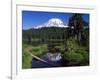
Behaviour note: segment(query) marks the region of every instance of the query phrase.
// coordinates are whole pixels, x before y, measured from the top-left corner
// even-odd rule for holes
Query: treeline
[[[45,28],[35,29],[24,30],[22,31],[23,33],[22,32],[23,42],[31,43],[34,42],[43,42],[41,43],[45,42],[44,43],[51,41],[54,42],[52,41],[58,42],[59,42],[59,43],[64,41],[65,40],[66,40],[73,35],[72,30],[72,28],[71,30],[68,26],[68,28],[54,27],[43,27]],[[82,38],[83,42],[87,40],[88,42],[89,34],[89,29],[88,28],[84,28],[82,34]]]
[[[23,30],[23,35],[22,33],[23,37],[23,41],[28,41],[29,42],[34,41],[38,41],[45,42],[51,40],[52,41],[53,40],[57,40],[55,41],[60,40],[62,40],[67,38],[68,36],[68,31],[69,29],[68,28],[54,27],[42,27],[44,28],[37,29]]]

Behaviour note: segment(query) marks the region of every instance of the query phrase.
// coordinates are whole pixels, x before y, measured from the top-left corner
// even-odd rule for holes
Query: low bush
[[[62,56],[64,60],[65,64],[64,62],[64,65],[69,66],[82,66],[89,65],[89,50],[87,50],[87,47],[84,47],[78,44],[77,40],[76,40],[73,38],[69,39],[68,38],[66,50],[63,51],[62,54],[63,52]]]

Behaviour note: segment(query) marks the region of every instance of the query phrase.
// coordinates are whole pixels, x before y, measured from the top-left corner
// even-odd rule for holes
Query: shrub
[[[68,38],[66,50],[64,50],[62,55],[65,62],[65,65],[70,66],[78,66],[85,65],[89,65],[89,53],[87,49],[86,51],[87,47],[84,47],[78,44],[77,40],[76,40],[73,38],[69,39]]]

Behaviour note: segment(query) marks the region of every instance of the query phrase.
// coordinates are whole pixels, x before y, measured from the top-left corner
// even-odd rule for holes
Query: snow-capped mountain
[[[61,19],[57,18],[51,18],[51,19],[47,21],[47,22],[42,24],[35,27],[34,28],[36,29],[44,27],[69,27],[66,25],[64,25],[63,21]]]

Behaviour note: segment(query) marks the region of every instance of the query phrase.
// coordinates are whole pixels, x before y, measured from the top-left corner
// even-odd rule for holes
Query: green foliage
[[[34,45],[36,43],[41,43],[39,44],[44,43],[54,42],[55,39],[57,41],[58,38],[58,42],[62,42],[62,40],[66,37],[64,35],[64,31],[68,29],[67,28],[53,27],[46,27],[48,28],[44,27],[44,28],[38,29],[37,29],[23,30],[23,37],[22,35],[23,39],[23,42],[25,42],[29,44],[33,44]],[[67,36],[67,33],[66,34]],[[60,41],[59,40],[60,38]]]
[[[67,50],[68,51],[63,51],[63,54],[62,55],[64,59],[65,63],[65,65],[72,66],[76,66],[89,65],[89,52],[87,51],[87,47],[84,47],[78,44],[77,40],[76,40],[73,38],[69,39],[68,38],[67,44],[67,48],[66,46]]]
[[[81,14],[75,13],[77,14],[73,14],[69,19],[69,23],[67,24],[71,27],[74,26],[75,28],[75,26],[79,27],[83,27],[83,21],[82,14]]]
[[[45,44],[41,44],[43,45],[33,46],[32,47],[32,51],[31,51],[34,55],[39,56],[43,55],[44,53],[48,51],[47,45]]]
[[[44,54],[47,50],[47,45],[46,44],[35,46],[34,46],[27,44],[23,43],[23,44],[22,48],[23,46],[22,53],[22,67],[23,69],[27,69],[31,68],[32,56],[28,53],[32,52],[31,53],[37,56],[40,56]],[[31,50],[31,51],[28,50],[32,49]]]
[[[29,54],[24,52],[22,55],[22,68],[27,69],[27,68],[31,68],[31,64],[32,58]]]
[[[22,53],[22,68],[25,69],[31,68],[31,64],[32,58],[28,52],[27,53],[26,48],[30,47],[29,46],[24,44],[23,46]]]
[[[82,37],[81,42],[83,46],[87,46],[88,48],[89,44],[89,29],[87,28],[83,30],[82,33]]]

